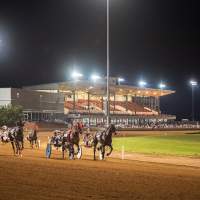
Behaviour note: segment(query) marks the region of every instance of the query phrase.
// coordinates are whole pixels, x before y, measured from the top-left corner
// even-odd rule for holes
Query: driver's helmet
[[[2,130],[6,131],[8,128],[5,124],[3,127],[2,125]]]
[[[57,136],[58,135],[58,131],[56,131],[58,130],[54,131],[54,136]]]

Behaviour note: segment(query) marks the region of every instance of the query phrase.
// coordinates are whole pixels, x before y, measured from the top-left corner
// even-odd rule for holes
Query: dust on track
[[[186,199],[200,199],[200,194],[199,190],[200,184],[200,168],[180,166],[164,164],[144,162],[107,158],[106,161],[93,161],[91,155],[83,156],[83,160],[61,160],[61,152],[54,151],[53,158],[48,160],[44,157],[44,149],[30,149],[26,143],[26,148],[23,153],[23,158],[12,156],[11,146],[8,144],[6,145],[0,145],[0,200],[33,200],[88,199],[171,199]],[[48,136],[45,134],[43,140]]]

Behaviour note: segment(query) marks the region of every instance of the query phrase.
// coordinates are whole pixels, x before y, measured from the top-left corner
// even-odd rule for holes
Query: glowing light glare
[[[190,83],[192,86],[197,86],[198,85],[197,81],[191,80]]]
[[[139,81],[139,83],[138,83],[140,87],[144,87],[148,84],[144,81]]]
[[[126,80],[123,78],[119,77],[118,80],[118,82],[124,82]]]
[[[160,89],[162,89],[166,88],[166,84],[160,83],[159,86]]]
[[[71,76],[72,76],[73,79],[77,79],[83,77],[83,75],[81,73],[74,71]]]
[[[91,74],[91,79],[94,81],[96,81],[102,78],[98,75],[94,74],[92,76]]]

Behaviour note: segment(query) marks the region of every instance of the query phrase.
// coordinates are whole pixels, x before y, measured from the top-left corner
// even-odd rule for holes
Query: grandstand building
[[[0,88],[0,105],[6,105],[10,104],[15,105],[21,105],[23,108],[25,120],[38,121],[44,120],[49,121],[67,121],[72,119],[81,120],[86,124],[95,125],[105,124],[106,120],[105,114],[106,112],[106,79],[96,82],[92,82],[88,80],[70,81],[65,82],[24,87],[20,89],[12,88]],[[160,97],[172,94],[175,91],[147,88],[134,87],[129,85],[120,85],[117,78],[110,78],[110,110],[111,122],[115,124],[134,125],[150,122],[154,122],[157,120],[173,120],[177,117],[170,115],[162,114],[160,107]]]

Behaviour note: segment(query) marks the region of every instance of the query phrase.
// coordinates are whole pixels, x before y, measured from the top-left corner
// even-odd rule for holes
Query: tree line
[[[0,126],[6,125],[10,126],[15,125],[16,122],[22,120],[23,118],[23,108],[20,106],[6,105],[8,106],[0,106]]]

